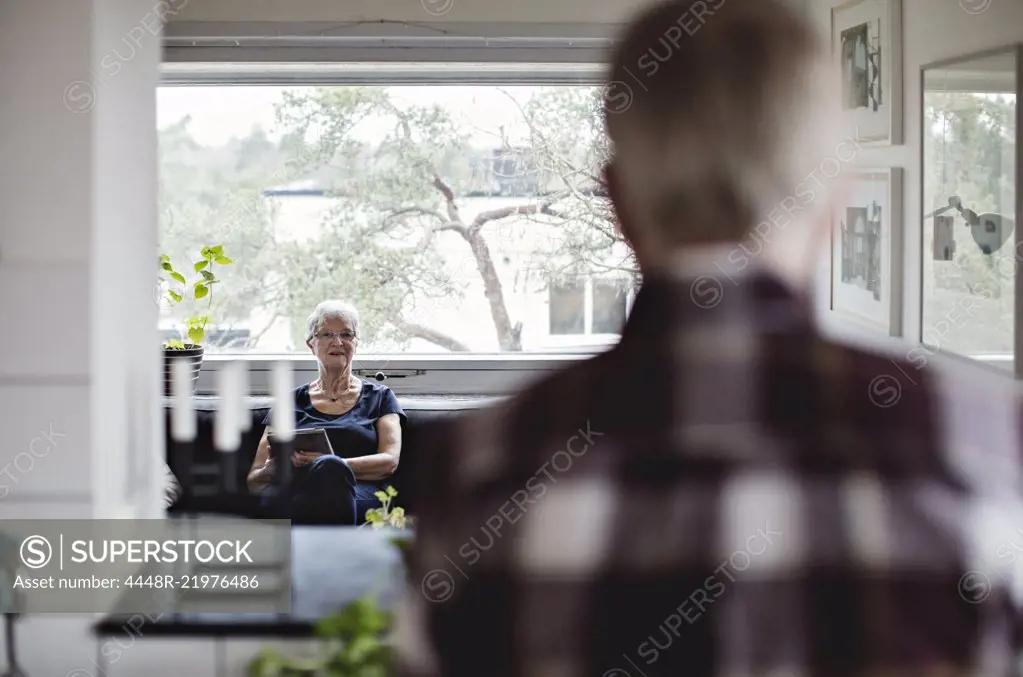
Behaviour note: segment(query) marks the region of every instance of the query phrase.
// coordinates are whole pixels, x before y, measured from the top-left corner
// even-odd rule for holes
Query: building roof
[[[470,177],[468,181],[452,182],[459,197],[485,197],[489,196],[532,197],[547,195],[563,190],[565,186],[563,179],[552,172],[546,172],[537,168],[530,149],[522,148],[503,149],[493,148],[480,150],[465,158],[466,168]],[[333,166],[327,166],[309,173],[299,179],[265,188],[261,193],[267,197],[290,197],[338,195],[344,193],[339,188],[350,173],[350,169]],[[603,190],[593,186],[576,186],[585,195],[603,195]]]

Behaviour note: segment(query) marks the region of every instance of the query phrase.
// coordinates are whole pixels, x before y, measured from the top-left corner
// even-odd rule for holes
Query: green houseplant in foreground
[[[391,627],[392,613],[381,608],[374,597],[364,597],[351,603],[341,611],[321,619],[316,625],[316,636],[322,641],[322,656],[314,659],[293,659],[284,657],[269,647],[261,650],[249,664],[248,677],[389,677],[392,663],[392,650],[384,634]]]
[[[336,612],[321,619],[316,625],[316,635],[320,642],[320,655],[315,658],[298,659],[285,656],[273,649],[264,648],[248,664],[247,677],[387,677],[391,672],[393,654],[386,635],[392,626],[393,613],[380,607],[376,595],[366,595]],[[401,530],[412,523],[400,507],[390,508],[391,501],[399,494],[391,485],[383,491],[377,492],[383,507],[367,512],[367,522],[372,528],[395,527]],[[389,542],[397,549],[406,565],[411,543],[406,533],[389,538]]]
[[[384,634],[391,627],[392,612],[381,608],[374,597],[365,597],[350,604],[343,609],[321,619],[316,625],[316,635],[321,641],[321,657],[309,659],[288,658],[271,649],[263,649],[249,663],[247,673],[249,677],[388,677],[392,663],[392,651]]]
[[[381,501],[381,507],[367,510],[366,515],[366,521],[362,526],[368,525],[375,529],[390,527],[401,529],[412,526],[412,518],[406,516],[404,508],[399,506],[391,507],[391,503],[398,493],[390,484],[383,490],[375,492],[375,496]]]
[[[209,321],[208,311],[212,303],[212,286],[220,282],[214,271],[216,266],[233,265],[233,260],[226,256],[221,245],[202,247],[198,260],[192,263],[192,271],[196,276],[194,281],[189,281],[184,274],[175,268],[167,254],[160,255],[160,280],[170,283],[166,298],[172,307],[187,298],[205,302],[207,313],[186,318],[183,339],[172,339],[164,343],[165,393],[170,395],[172,366],[175,360],[188,360],[194,383],[202,364],[207,325]]]

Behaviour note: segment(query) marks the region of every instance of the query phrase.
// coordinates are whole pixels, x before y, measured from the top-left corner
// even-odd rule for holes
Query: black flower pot
[[[173,394],[173,377],[174,361],[183,360],[188,363],[192,379],[192,387],[194,393],[203,361],[204,349],[202,345],[186,344],[184,348],[170,348],[164,347],[163,351],[164,361],[164,395],[169,396]]]

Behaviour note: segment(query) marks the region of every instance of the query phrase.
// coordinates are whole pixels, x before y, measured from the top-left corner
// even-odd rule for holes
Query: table
[[[404,562],[399,548],[392,540],[396,538],[410,539],[411,531],[334,526],[292,526],[292,610],[289,614],[259,613],[242,614],[194,612],[154,614],[155,620],[146,620],[140,631],[147,637],[195,637],[228,638],[235,637],[312,638],[317,620],[367,594],[377,592],[381,606],[392,609],[402,591],[405,572]],[[93,626],[93,635],[99,638],[123,634],[133,615],[108,615]],[[135,626],[140,622],[135,614]]]

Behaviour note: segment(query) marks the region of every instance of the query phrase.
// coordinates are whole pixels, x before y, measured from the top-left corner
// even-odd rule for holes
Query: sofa
[[[247,431],[243,433],[241,449],[234,470],[234,485],[238,492],[226,492],[222,487],[222,469],[219,452],[214,448],[213,439],[216,399],[198,397],[196,401],[198,434],[193,453],[192,489],[171,508],[171,512],[207,512],[239,514],[255,517],[265,516],[253,508],[252,496],[248,493],[245,480],[265,429],[263,422],[270,409],[270,399],[254,397],[247,400],[247,408],[250,424]],[[439,418],[459,415],[485,405],[489,399],[426,397],[398,398],[408,418],[403,425],[403,450],[414,448],[417,431],[426,422]],[[404,507],[407,513],[416,514],[410,480],[415,476],[418,466],[427,461],[414,454],[403,453],[397,470],[388,482],[399,492],[394,504]],[[171,468],[176,468],[174,454],[176,448],[171,441],[171,410],[168,404],[165,408],[167,436],[166,440],[167,462]]]

